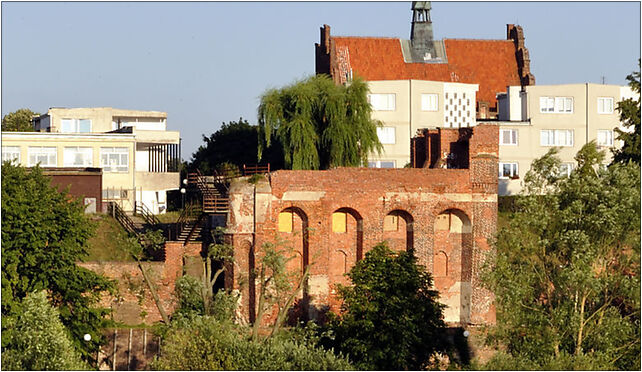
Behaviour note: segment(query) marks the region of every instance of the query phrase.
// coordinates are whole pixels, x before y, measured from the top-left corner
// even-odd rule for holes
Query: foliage
[[[349,356],[358,369],[370,370],[375,369],[393,370],[408,369],[415,370],[427,368],[431,357],[441,348],[440,336],[444,326],[442,318],[443,305],[437,303],[438,293],[431,289],[432,281],[430,274],[417,264],[413,251],[396,253],[389,249],[385,243],[380,243],[352,268],[348,275],[353,285],[339,287],[338,292],[343,301],[340,316],[331,315],[326,331],[330,336],[324,336],[323,344],[329,345]]]
[[[258,145],[258,127],[249,124],[247,120],[241,118],[237,121],[231,121],[228,123],[223,123],[220,129],[207,137],[203,135],[203,140],[205,144],[200,146],[196,152],[192,155],[192,159],[188,167],[191,170],[199,169],[205,174],[211,174],[216,169],[220,169],[223,164],[227,163],[235,166],[236,171],[244,165],[253,165],[257,163]],[[271,169],[283,169],[283,154],[280,146],[277,142],[269,151],[264,154],[262,160],[270,164]]]
[[[2,119],[2,131],[11,131],[26,132],[30,132],[34,131],[31,121],[32,117],[40,114],[38,114],[28,109],[23,108],[11,113],[5,115]]]
[[[640,108],[641,104],[640,97],[640,71],[638,70],[627,76],[630,86],[634,92],[638,94],[637,100],[629,98],[618,103],[617,109],[620,114],[620,119],[624,126],[632,130],[631,132],[625,132],[617,128],[615,130],[618,135],[617,139],[624,141],[623,148],[614,150],[614,162],[626,163],[632,161],[640,165],[640,148],[641,144],[640,139]],[[640,59],[637,64],[640,68]]]
[[[162,230],[159,229],[155,230],[148,230],[142,233],[143,248],[143,252],[145,257],[151,259],[157,258],[163,254],[165,240],[165,236]]]
[[[251,340],[247,337],[248,328],[217,320],[212,317],[196,317],[186,322],[182,323],[178,326],[172,326],[163,342],[164,347],[162,356],[154,361],[151,368],[159,370],[348,370],[353,368],[345,358],[336,356],[331,352],[312,346],[309,342],[278,338],[272,338],[259,343]]]
[[[276,244],[268,243],[264,244],[262,251],[262,255],[258,261],[257,270],[250,275],[257,280],[259,289],[258,298],[257,312],[252,331],[252,339],[257,342],[259,338],[258,330],[262,323],[263,316],[267,311],[275,306],[277,307],[277,315],[271,331],[270,336],[275,336],[286,319],[287,314],[308,277],[310,265],[306,267],[303,273],[288,271],[287,267],[287,263],[293,259],[297,259],[297,255],[293,253],[291,247],[283,247],[281,241]]]
[[[507,225],[499,229],[496,248],[495,264],[485,268],[484,280],[496,296],[497,323],[488,341],[504,344],[506,352],[497,355],[487,367],[491,369],[640,369],[640,167],[635,163],[611,165],[608,169],[598,166],[603,157],[592,142],[583,147],[576,156],[579,166],[569,177],[555,178],[541,195],[522,195],[518,200],[518,212],[512,214]],[[547,178],[551,168],[533,166],[526,178],[526,190],[538,189],[540,185],[529,184]],[[550,164],[559,162],[549,153],[533,164]]]
[[[10,339],[5,341],[7,345],[2,352],[2,364],[4,370],[84,370],[88,368],[82,361],[80,355],[74,348],[64,327],[60,320],[58,311],[48,302],[45,291],[30,293],[22,302],[22,313],[9,321],[14,330]],[[3,318],[3,323],[9,319]]]
[[[380,152],[382,148],[377,136],[376,127],[382,125],[371,118],[371,107],[367,99],[368,85],[360,79],[356,79],[346,86],[336,84],[327,75],[317,75],[280,89],[272,89],[263,94],[258,111],[259,123],[259,160],[265,150],[271,148],[274,139],[282,143],[285,167],[291,169],[326,169],[339,166],[359,166],[367,162],[367,156],[373,152]]]
[[[178,306],[173,315],[188,318],[199,315],[208,315],[220,320],[233,319],[238,296],[223,290],[216,291],[215,284],[220,275],[224,273],[227,266],[233,263],[233,249],[231,245],[225,243],[223,237],[224,229],[219,227],[212,233],[213,243],[209,245],[207,256],[203,260],[203,274],[200,280],[188,275],[181,277],[176,284],[176,296],[178,300]],[[214,272],[215,267],[219,268]]]
[[[33,291],[48,290],[53,305],[58,309],[63,324],[69,329],[73,342],[86,358],[96,351],[102,339],[99,329],[104,325],[103,315],[107,314],[107,309],[94,307],[102,291],[114,288],[111,282],[91,271],[77,266],[76,262],[87,256],[86,243],[95,227],[84,213],[84,206],[65,192],[60,192],[50,185],[50,179],[44,175],[38,166],[30,170],[5,162],[2,166],[2,316],[11,316],[23,312],[20,300]],[[10,338],[11,330],[2,322],[3,346],[6,335]],[[90,334],[93,339],[89,342],[83,341],[84,334]]]
[[[202,285],[202,281],[190,275],[184,275],[175,282],[175,290],[177,301],[177,306],[173,314],[173,317],[190,317],[198,315],[205,315],[205,310],[204,301],[202,295],[203,290]]]

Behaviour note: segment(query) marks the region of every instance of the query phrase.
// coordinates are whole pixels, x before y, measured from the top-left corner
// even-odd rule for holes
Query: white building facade
[[[623,130],[617,109],[618,102],[628,98],[634,98],[634,92],[627,86],[608,85],[588,83],[584,84],[544,85],[527,86],[523,88],[516,86],[507,87],[507,92],[498,95],[500,160],[498,175],[499,179],[499,195],[516,195],[523,189],[523,177],[530,168],[532,161],[544,155],[553,147],[557,147],[562,164],[561,173],[569,174],[576,167],[575,156],[582,146],[591,141],[596,141],[599,149],[606,150],[606,163],[611,162],[611,148],[623,146],[616,138],[615,127]]]
[[[471,127],[476,124],[475,119],[476,93],[480,87],[476,84],[453,83],[419,80],[383,80],[379,81],[368,81],[369,90],[368,99],[373,109],[372,118],[383,122],[383,127],[377,129],[379,139],[383,146],[383,151],[380,155],[372,154],[368,160],[368,167],[393,168],[402,168],[410,162],[410,139],[415,136],[418,129],[444,127],[452,128]]]

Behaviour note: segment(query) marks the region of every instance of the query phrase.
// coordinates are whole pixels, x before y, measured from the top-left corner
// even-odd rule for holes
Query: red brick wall
[[[137,262],[83,262],[78,265],[117,281],[117,294],[113,296],[106,295],[101,298],[101,306],[111,308],[114,320],[130,325],[134,325],[142,323],[151,324],[162,320],[160,313],[138,266]],[[190,256],[194,257],[199,256],[202,248],[201,243],[193,242],[185,246],[180,242],[165,242],[165,262],[143,262],[147,272],[153,282],[164,309],[170,315],[176,307],[176,300],[174,294],[175,282],[183,274],[183,263],[184,257]]]
[[[496,230],[498,131],[494,125],[479,125],[469,138],[469,169],[388,169],[344,168],[322,171],[292,171],[282,170],[271,173],[268,180],[255,186],[241,180],[231,186],[230,195],[232,208],[228,221],[229,238],[235,248],[235,272],[228,282],[230,286],[241,290],[244,312],[251,321],[257,290],[248,279],[252,260],[257,261],[264,243],[274,243],[276,236],[287,242],[302,256],[292,268],[301,272],[305,256],[311,266],[308,285],[311,305],[310,317],[329,304],[337,310],[334,286],[338,283],[346,283],[343,273],[353,265],[357,258],[357,246],[361,246],[364,254],[376,244],[387,239],[396,250],[412,245],[420,263],[433,273],[435,254],[442,250],[449,254],[450,276],[435,283],[445,287],[450,282],[457,287],[441,294],[446,303],[459,295],[461,305],[456,311],[466,323],[490,323],[494,322],[493,295],[481,289],[478,276],[484,258],[490,247],[489,242]],[[469,221],[469,232],[440,237],[435,232],[436,216],[452,209]],[[308,232],[306,250],[302,230],[289,233],[278,232],[278,215],[282,210],[298,210],[301,218],[307,220]],[[339,210],[351,210],[346,233],[332,232],[332,213]],[[401,215],[398,231],[383,231],[384,217],[391,213]],[[440,130],[440,143],[448,145],[460,139],[459,130]],[[297,229],[304,225],[296,222]]]

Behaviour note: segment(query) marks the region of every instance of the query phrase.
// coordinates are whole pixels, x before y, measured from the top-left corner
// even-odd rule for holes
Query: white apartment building
[[[570,173],[576,165],[574,158],[583,145],[593,140],[607,154],[606,163],[611,161],[611,148],[622,146],[616,138],[615,128],[623,129],[616,108],[619,101],[636,96],[629,86],[610,85],[586,83],[580,84],[518,86],[509,86],[506,93],[498,94],[500,159],[499,170],[499,195],[517,195],[522,189],[524,176],[528,171],[533,160],[540,157],[553,147],[558,147],[563,173]]]
[[[393,168],[402,168],[410,162],[410,141],[418,129],[425,128],[447,127],[447,128],[470,127],[475,126],[476,93],[480,86],[476,84],[471,84],[418,80],[384,80],[380,81],[368,81],[369,90],[368,99],[373,109],[372,118],[383,121],[383,127],[377,129],[379,139],[383,146],[383,151],[381,155],[374,154],[368,157],[368,167]]]
[[[167,130],[167,113],[152,111],[121,110],[108,107],[94,108],[50,108],[47,113],[33,119],[35,132],[2,132],[2,161],[14,161],[29,168],[37,164],[45,168],[90,167],[101,167],[103,172],[102,189],[102,202],[116,201],[126,211],[133,211],[140,203],[156,214],[166,212],[166,191],[178,189],[180,182],[179,166],[180,162],[180,132]]]

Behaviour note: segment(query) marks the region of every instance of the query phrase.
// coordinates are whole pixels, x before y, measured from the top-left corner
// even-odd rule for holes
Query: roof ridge
[[[499,39],[481,39],[463,38],[444,38],[441,40],[452,40],[471,41],[496,41],[509,42],[513,43],[513,40]]]
[[[367,39],[365,38],[374,39],[386,39],[399,40],[402,38],[394,37],[390,37],[370,36],[343,36],[333,35],[330,37],[335,38],[358,38]]]

